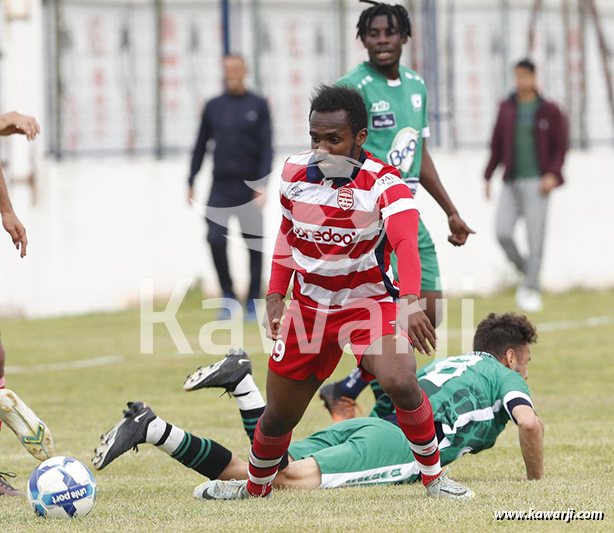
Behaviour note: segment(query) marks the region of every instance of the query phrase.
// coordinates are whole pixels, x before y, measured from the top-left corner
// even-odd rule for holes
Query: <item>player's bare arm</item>
[[[0,168],[0,215],[2,219],[2,225],[9,234],[17,250],[20,250],[20,255],[22,258],[26,256],[27,242],[26,229],[20,221],[14,211],[8,193],[8,191],[1,167]]]
[[[434,164],[426,148],[426,139],[423,139],[423,145],[422,164],[420,174],[420,182],[427,191],[437,202],[442,208],[448,217],[448,222],[451,233],[447,241],[456,246],[461,246],[466,243],[468,236],[475,233],[467,225],[462,219],[452,201],[446,191],[439,177]]]
[[[40,126],[34,117],[21,114],[14,111],[0,115],[0,135],[5,136],[16,134],[26,135],[27,140],[33,141],[41,131]]]
[[[280,333],[281,319],[285,311],[285,306],[284,299],[294,273],[294,269],[291,265],[292,257],[291,250],[288,241],[288,236],[291,232],[292,224],[290,220],[284,216],[278,234],[275,245],[271,270],[271,281],[268,293],[266,299],[267,304],[266,311],[262,324],[265,330],[267,337],[276,340],[281,338]]]
[[[512,410],[512,414],[518,424],[520,446],[527,473],[527,479],[532,480],[537,480],[543,478],[543,447],[544,425],[540,418],[537,416],[532,408],[526,405],[518,405]]]
[[[420,305],[420,275],[421,269],[419,251],[417,246],[418,226],[418,220],[419,216],[417,211],[407,211],[393,214],[385,220],[385,227],[388,238],[399,259],[400,304],[396,325],[396,338],[401,330],[405,331],[410,338],[414,347],[424,354],[431,354],[431,347],[436,349],[436,335],[435,330],[430,320]]]

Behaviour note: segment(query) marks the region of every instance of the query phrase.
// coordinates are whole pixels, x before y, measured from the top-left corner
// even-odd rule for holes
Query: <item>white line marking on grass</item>
[[[67,362],[40,365],[22,366],[7,366],[5,370],[6,374],[20,374],[34,372],[58,371],[71,370],[111,365],[124,362],[127,359],[123,356],[114,355],[110,356],[106,356]]]
[[[547,323],[537,324],[538,332],[551,331],[560,331],[578,329],[586,327],[594,328],[603,326],[614,325],[614,317],[603,316],[601,317],[591,317],[583,320],[551,322]]]
[[[537,323],[535,324],[538,334],[543,332],[562,331],[566,331],[585,328],[591,328],[614,325],[614,317],[603,316],[601,317],[590,317],[586,319],[568,321],[564,321]],[[448,338],[457,338],[462,336],[463,334],[471,336],[474,334],[474,330],[462,330],[458,329],[448,331]]]
[[[5,369],[6,374],[20,374],[36,372],[41,372],[75,370],[94,367],[107,366],[125,362],[128,358],[118,355],[111,355],[67,362],[41,365],[23,366],[7,366]],[[603,316],[601,317],[591,317],[580,320],[536,323],[538,333],[557,331],[565,331],[586,328],[593,328],[614,325],[614,317]],[[168,356],[179,359],[204,356],[211,356],[203,352],[202,353],[186,354],[175,353]],[[449,338],[454,338],[461,337],[463,330],[450,330],[447,334]],[[263,347],[250,346],[244,349],[249,353],[260,353]],[[468,335],[473,335],[474,331],[464,331]],[[149,354],[147,358],[152,358]]]

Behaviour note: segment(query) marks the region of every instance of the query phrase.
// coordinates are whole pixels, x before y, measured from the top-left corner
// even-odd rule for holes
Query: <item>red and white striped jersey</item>
[[[389,261],[391,245],[386,238],[384,222],[387,218],[404,211],[417,210],[417,206],[409,188],[400,177],[396,168],[385,164],[368,153],[363,151],[362,166],[356,169],[351,179],[324,179],[315,164],[312,151],[288,157],[282,172],[280,195],[283,218],[274,256],[269,294],[277,292],[285,295],[293,269],[294,277],[293,299],[311,307],[341,308],[351,300],[368,298],[383,302],[393,302],[398,295]],[[418,291],[421,277],[419,270],[416,274]]]

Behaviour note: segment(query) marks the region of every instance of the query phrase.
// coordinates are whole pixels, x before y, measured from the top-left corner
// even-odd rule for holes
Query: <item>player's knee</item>
[[[294,487],[299,479],[298,473],[294,467],[293,469],[293,462],[290,462],[287,467],[279,471],[275,479],[275,485],[279,487],[288,488],[294,488]]]
[[[404,409],[412,408],[409,405],[414,403],[421,394],[416,374],[409,372],[404,373],[396,373],[383,378],[379,378],[379,382],[383,389],[391,398],[396,405]]]
[[[272,409],[267,408],[261,417],[259,423],[261,432],[265,435],[270,436],[282,436],[293,430],[300,420],[300,416],[297,417]]]
[[[499,243],[503,246],[513,243],[513,231],[511,231],[507,228],[500,228],[498,227],[496,231],[496,236]]]

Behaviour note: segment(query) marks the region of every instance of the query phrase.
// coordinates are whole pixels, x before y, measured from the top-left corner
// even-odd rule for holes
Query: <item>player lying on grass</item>
[[[15,433],[24,447],[36,458],[42,461],[53,455],[53,441],[47,428],[25,403],[12,391],[5,389],[6,381],[4,373],[5,359],[5,353],[0,341],[0,429],[3,422]],[[16,248],[20,253],[21,258],[26,257],[27,241],[26,230],[15,213],[9,197],[7,187],[2,170],[0,165],[0,215],[3,227],[9,234]],[[0,114],[0,136],[7,136],[15,134],[23,134],[30,141],[34,140],[40,132],[40,127],[35,118],[15,112]],[[18,491],[11,486],[5,477],[15,477],[15,475],[7,472],[0,472],[0,496],[25,496],[22,492]]]
[[[526,317],[510,313],[502,315],[491,314],[478,325],[474,339],[474,351],[464,355],[434,361],[418,372],[420,386],[426,391],[433,406],[438,443],[443,465],[451,463],[466,453],[476,453],[492,447],[510,418],[518,425],[520,445],[528,479],[540,479],[543,474],[543,424],[534,411],[527,383],[527,365],[531,358],[530,345],[536,341],[536,330]],[[338,423],[290,445],[288,460],[275,479],[275,487],[302,489],[330,488],[370,484],[412,482],[419,479],[420,471],[407,440],[398,426],[393,404],[388,397],[381,397],[369,418],[358,418]],[[215,441],[197,437],[160,419],[146,403],[131,403],[123,418],[102,437],[93,459],[96,469],[102,469],[123,453],[142,443],[152,443],[186,466],[214,480],[196,487],[194,494],[197,499],[218,499],[219,491],[240,490],[245,481],[226,481],[247,479],[249,464]],[[217,387],[225,388],[237,401],[246,431],[252,442],[257,420],[264,410],[265,403],[251,375],[251,362],[245,351],[233,351],[221,362],[197,370],[184,384],[186,390]]]

